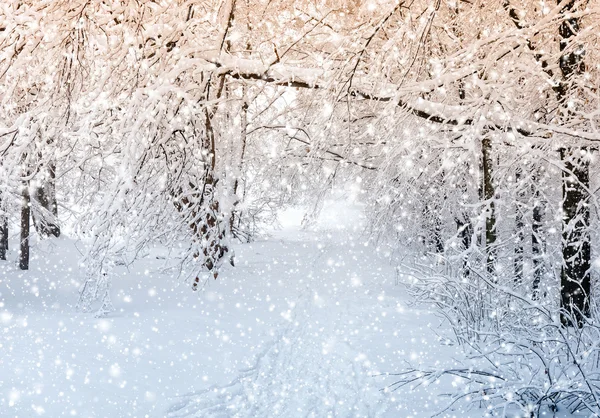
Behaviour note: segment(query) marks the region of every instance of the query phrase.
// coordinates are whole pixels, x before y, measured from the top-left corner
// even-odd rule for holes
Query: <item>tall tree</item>
[[[563,264],[561,270],[561,306],[571,314],[574,320],[567,316],[563,316],[563,322],[573,325],[573,320],[580,326],[584,318],[590,316],[591,281],[590,277],[591,261],[590,235],[589,228],[590,211],[588,202],[589,196],[589,164],[588,149],[576,146],[567,146],[560,149],[560,158],[564,165],[563,174],[563,200],[562,204],[563,218],[562,226],[563,248]],[[558,4],[564,4],[561,11],[563,19],[559,27],[560,45],[561,54],[559,64],[561,77],[555,89],[561,113],[558,117],[566,124],[571,119],[573,102],[577,102],[578,89],[576,80],[585,73],[584,52],[583,47],[578,41],[577,36],[580,31],[580,18],[576,15],[578,2],[574,0],[565,2],[558,1]]]
[[[524,266],[524,243],[525,239],[524,208],[525,204],[524,200],[524,188],[521,183],[522,179],[522,167],[517,167],[515,171],[515,186],[518,190],[516,195],[515,206],[515,238],[514,259],[513,263],[514,271],[514,282],[517,287],[523,282]]]
[[[22,270],[29,270],[30,252],[29,242],[30,234],[30,223],[31,203],[29,187],[28,173],[22,182],[21,199],[21,209],[20,234],[19,268]]]
[[[6,260],[7,253],[8,249],[8,240],[9,236],[8,223],[8,219],[5,208],[5,203],[2,198],[2,194],[0,191],[0,260]]]
[[[493,161],[491,137],[485,136],[482,141],[482,173],[483,177],[482,181],[483,195],[485,206],[485,245],[486,267],[487,272],[492,275],[492,280],[496,281],[495,275],[496,273],[496,266],[497,250],[495,246],[497,238],[496,223],[496,216],[495,189],[493,175]]]
[[[58,206],[56,196],[56,162],[50,161],[47,167],[43,166],[38,170],[37,177],[33,190],[32,199],[35,203],[32,212],[32,218],[37,231],[40,236],[45,237],[53,236],[60,237],[60,226],[58,220]]]
[[[544,253],[545,251],[543,227],[543,220],[544,206],[538,186],[533,184],[534,194],[531,235],[532,247],[533,281],[532,282],[532,300],[539,300],[541,295],[541,291],[540,287],[545,270]],[[536,178],[534,177],[534,183]]]

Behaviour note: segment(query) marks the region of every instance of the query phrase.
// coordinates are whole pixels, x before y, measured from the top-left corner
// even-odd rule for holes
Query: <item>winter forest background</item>
[[[600,92],[600,3],[596,0],[3,0],[0,5],[0,261],[0,360],[0,416],[170,416],[225,417],[312,416],[598,417],[600,413],[600,332],[598,291]]]

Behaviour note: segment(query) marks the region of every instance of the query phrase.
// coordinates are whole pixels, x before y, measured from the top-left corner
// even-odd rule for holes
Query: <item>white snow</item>
[[[300,230],[301,211],[287,211],[282,218],[283,230],[275,231],[270,239],[236,247],[237,265],[224,271],[217,280],[210,280],[203,291],[193,293],[188,285],[179,282],[171,275],[160,273],[162,249],[156,249],[128,271],[122,266],[115,271],[112,293],[116,312],[102,319],[74,311],[81,275],[76,263],[79,254],[73,241],[62,239],[36,245],[30,272],[20,272],[14,265],[14,244],[10,261],[0,263],[0,416],[162,417],[167,416],[229,417],[283,417],[368,416],[413,417],[430,416],[444,407],[440,395],[451,382],[411,391],[388,392],[381,390],[395,380],[381,374],[398,372],[409,363],[416,366],[439,364],[457,355],[456,347],[445,345],[439,318],[423,308],[412,306],[404,288],[395,284],[395,270],[361,237],[362,221],[357,209],[328,204],[315,231]],[[464,411],[444,413],[440,416],[467,416]]]

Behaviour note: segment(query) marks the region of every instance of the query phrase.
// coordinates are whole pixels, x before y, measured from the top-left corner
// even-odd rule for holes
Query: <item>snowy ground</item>
[[[50,416],[117,417],[178,417],[193,414],[200,417],[283,417],[368,416],[415,417],[430,416],[441,409],[446,382],[414,391],[386,393],[381,390],[394,379],[376,375],[400,370],[410,363],[414,365],[451,361],[456,348],[442,344],[444,332],[436,315],[411,305],[403,287],[395,284],[395,271],[353,229],[361,230],[358,212],[334,206],[329,209],[316,232],[300,231],[293,211],[288,214],[285,227],[266,240],[235,247],[237,266],[226,270],[217,281],[210,281],[204,290],[195,293],[174,278],[157,272],[162,263],[154,251],[131,270],[119,269],[113,283],[115,313],[102,319],[74,311],[79,274],[76,244],[66,238],[52,241],[52,254],[48,245],[34,249],[31,272],[17,271],[14,261],[0,263],[0,417]],[[454,411],[439,415],[465,417],[466,413]],[[482,411],[472,411],[471,416],[483,416]]]

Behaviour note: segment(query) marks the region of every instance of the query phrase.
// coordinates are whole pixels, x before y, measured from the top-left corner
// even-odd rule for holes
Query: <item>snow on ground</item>
[[[395,271],[359,233],[362,228],[358,210],[330,203],[316,231],[302,231],[299,227],[300,211],[288,211],[282,220],[283,228],[267,240],[236,246],[236,267],[225,270],[217,281],[212,280],[198,293],[159,270],[162,264],[155,250],[128,270],[122,267],[113,272],[113,301],[117,311],[103,319],[74,311],[81,272],[77,266],[78,250],[74,242],[64,238],[36,246],[30,272],[16,270],[13,244],[12,261],[0,263],[0,417],[52,416],[111,417],[230,417],[300,417],[353,416],[425,417],[439,411],[444,403],[439,395],[449,389],[446,382],[419,390],[387,393],[381,389],[394,381],[392,376],[378,376],[410,365],[428,365],[452,361],[456,348],[442,344],[444,332],[437,317],[423,308],[413,307],[403,287],[395,284]],[[462,411],[444,413],[439,416],[468,416]],[[482,411],[473,411],[471,416],[482,416]]]

